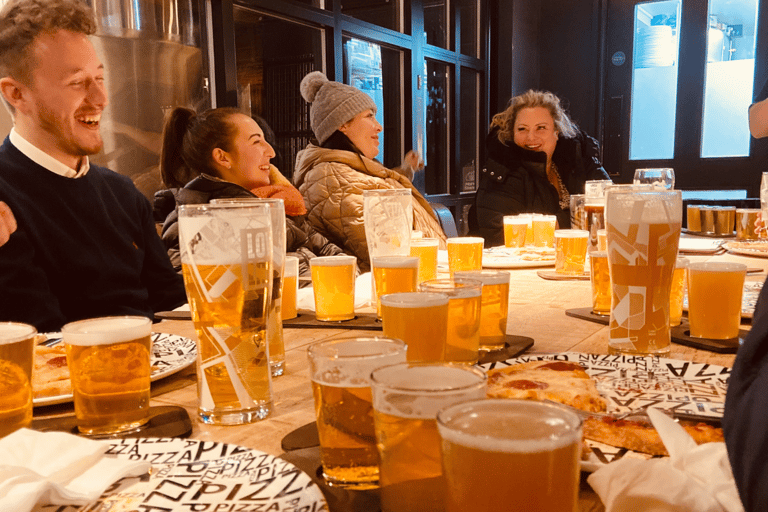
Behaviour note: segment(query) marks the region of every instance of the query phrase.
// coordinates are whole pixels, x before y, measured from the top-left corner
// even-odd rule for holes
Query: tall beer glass
[[[273,250],[270,213],[266,206],[257,204],[232,204],[228,205],[184,205],[179,207],[180,248],[186,291],[198,339],[198,414],[203,422],[230,425],[247,423],[263,419],[271,413],[273,404],[267,333],[267,318],[272,276],[271,261]]]
[[[472,270],[480,270],[482,267],[482,258],[484,239],[480,237],[452,237],[447,239],[447,250],[449,262],[449,269],[452,275],[455,271]]]
[[[355,488],[359,489],[374,486],[378,483],[379,469],[379,460],[374,431],[370,373],[377,368],[406,361],[406,347],[402,341],[384,337],[345,337],[312,344],[308,350],[310,371],[321,450],[323,476],[330,485]]]
[[[1,322],[0,327],[0,438],[5,436],[20,428],[29,426],[32,420],[33,406],[33,394],[31,384],[33,366],[35,338],[37,334],[36,328],[30,325],[12,322]]]
[[[150,394],[151,320],[145,317],[135,316],[117,316],[90,319],[73,322],[62,327],[62,337],[66,346],[67,362],[70,372],[75,411],[79,431],[87,435],[111,435],[135,430],[147,422]]]
[[[402,340],[407,344],[407,361],[439,362],[445,360],[446,342],[449,308],[449,299],[446,294],[438,293],[411,292],[388,294],[381,297],[383,332],[385,336]]]
[[[612,299],[609,350],[613,353],[624,353],[649,355],[667,355],[670,350],[669,306],[672,277],[675,266],[682,220],[682,201],[680,191],[654,190],[634,190],[630,188],[609,188],[607,192],[606,215],[609,267],[612,284]]]
[[[342,321],[354,319],[355,266],[356,258],[352,256],[336,256],[318,257],[310,259],[310,265],[315,303],[316,319],[322,321]]]
[[[410,255],[419,258],[419,262],[418,283],[436,278],[437,272],[438,251],[439,241],[435,238],[423,238],[419,239],[411,239],[410,244]]]
[[[503,349],[505,346],[509,299],[509,293],[510,273],[506,271],[481,270],[483,271],[468,271],[455,273],[455,278],[464,278],[476,280],[482,282],[481,319],[479,333],[479,347],[481,351],[489,351]]]
[[[267,331],[267,340],[269,345],[270,367],[273,378],[282,375],[285,370],[285,352],[282,321],[282,291],[283,287],[282,280],[285,266],[286,250],[286,227],[284,203],[284,199],[262,198],[234,198],[230,199],[216,199],[211,201],[212,204],[253,203],[267,205],[271,221],[273,245],[272,264],[273,274],[271,284],[270,300],[268,304]]]
[[[482,282],[474,279],[456,278],[452,279],[440,279],[424,282],[419,285],[419,290],[423,292],[442,293],[448,295],[449,299],[445,361],[461,363],[475,364],[478,360],[482,299]]]
[[[415,292],[417,285],[419,265],[419,258],[407,256],[375,256],[371,258],[375,287],[377,299],[377,317],[381,319],[381,306],[380,299],[381,295],[392,293],[411,292]]]
[[[379,476],[382,512],[443,512],[445,488],[442,472],[439,437],[436,422],[437,411],[456,402],[484,398],[486,391],[486,374],[475,367],[457,366],[448,363],[440,364],[425,364],[407,363],[379,368],[371,373],[375,431],[381,459]]]
[[[446,486],[446,512],[499,512],[516,511],[559,512],[576,510],[579,486],[582,430],[579,416],[561,405],[524,400],[496,399],[484,399],[454,404],[438,412],[437,421],[441,441],[442,463]]]

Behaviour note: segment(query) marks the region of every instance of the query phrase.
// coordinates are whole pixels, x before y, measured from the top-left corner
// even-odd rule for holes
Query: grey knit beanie
[[[372,98],[355,87],[340,83],[331,81],[321,72],[313,71],[303,78],[300,85],[300,91],[303,98],[311,104],[310,111],[310,124],[318,142],[322,145],[337,129],[363,111],[370,109],[375,113],[377,108]]]

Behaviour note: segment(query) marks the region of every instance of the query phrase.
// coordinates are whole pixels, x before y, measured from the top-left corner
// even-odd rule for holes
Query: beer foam
[[[353,256],[343,256],[339,255],[337,256],[331,256],[317,257],[310,259],[310,266],[343,266],[347,265],[354,264],[356,258]]]
[[[484,238],[478,237],[452,237],[447,239],[447,244],[469,244],[484,243]]]
[[[387,294],[380,297],[381,303],[389,307],[408,308],[416,306],[419,307],[431,307],[440,306],[448,303],[448,295],[443,293],[421,292],[404,292],[400,293]]]
[[[439,244],[437,238],[421,238],[419,239],[411,239],[409,244],[413,247],[430,247],[435,246],[436,248]]]
[[[413,268],[418,269],[419,257],[401,256],[380,256],[372,258],[372,266],[375,268]]]
[[[528,218],[524,217],[516,216],[503,216],[503,224],[518,225],[528,225]]]
[[[26,324],[14,322],[0,322],[0,345],[13,343],[27,338],[36,334],[37,332],[36,327]]]
[[[687,268],[688,268],[689,272],[741,272],[746,273],[747,265],[741,263],[731,262],[725,262],[721,261],[717,262],[709,261],[711,262],[702,262],[690,263]]]
[[[563,230],[555,230],[554,235],[557,238],[589,238],[589,232],[585,230],[569,229],[565,229]]]
[[[453,274],[455,278],[466,278],[481,281],[485,285],[496,285],[508,283],[510,282],[510,275],[508,272],[496,271],[457,271]]]
[[[102,345],[134,340],[147,336],[151,334],[151,322],[147,317],[121,316],[82,320],[65,325],[62,329],[63,338],[65,343],[75,345]]]

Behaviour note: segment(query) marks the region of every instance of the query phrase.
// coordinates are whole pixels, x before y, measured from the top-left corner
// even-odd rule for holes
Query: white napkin
[[[37,503],[62,505],[66,504],[85,505],[97,499],[112,483],[126,476],[139,476],[147,472],[152,465],[147,462],[140,462],[104,456],[110,442],[91,440],[61,432],[40,432],[27,429],[21,429],[0,440],[0,511],[29,512]]]
[[[668,458],[656,458],[648,460],[622,459],[606,465],[589,476],[588,482],[600,497],[608,512],[622,511],[685,512],[744,512],[735,484],[724,443],[709,443],[697,445],[682,427],[660,411],[649,409],[648,414],[670,455]]]
[[[356,278],[355,289],[355,295],[354,306],[356,311],[362,309],[371,307],[372,293],[372,275],[370,271],[360,275]],[[314,294],[312,286],[299,289],[297,296],[297,308],[302,310],[315,311]]]

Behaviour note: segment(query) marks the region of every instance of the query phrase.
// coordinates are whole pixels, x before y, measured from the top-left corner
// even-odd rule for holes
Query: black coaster
[[[534,339],[529,337],[513,335],[506,335],[505,347],[501,349],[492,351],[480,351],[479,356],[478,364],[483,364],[502,361],[516,357],[534,345]]]
[[[537,270],[537,275],[543,279],[547,280],[564,281],[588,281],[590,277],[589,271],[579,275],[573,275],[558,273],[556,271],[548,270]]]
[[[318,321],[313,311],[299,310],[296,318],[283,321],[283,328],[320,328],[341,329],[372,330],[383,330],[382,322],[376,319],[376,313],[358,313],[354,318],[350,320],[334,322],[324,321]]]
[[[281,441],[281,448],[286,452],[319,446],[319,436],[316,423],[313,421],[287,434]]]
[[[149,408],[148,412],[149,418],[148,422],[136,431],[115,435],[114,438],[153,438],[158,437],[167,438],[176,437],[187,438],[192,432],[192,423],[185,408],[178,406],[158,406]],[[60,431],[79,435],[75,414],[52,418],[34,418],[30,428],[40,431]]]
[[[736,353],[739,347],[744,341],[747,335],[748,331],[739,329],[739,337],[723,340],[693,337],[690,336],[690,326],[685,318],[680,325],[672,328],[671,333],[671,342],[679,344],[689,346],[699,349],[711,351],[718,353]]]
[[[157,312],[154,314],[155,320],[192,320],[191,311],[163,311],[161,312]]]
[[[608,325],[610,320],[610,315],[600,315],[593,313],[591,307],[587,307],[585,308],[579,308],[569,309],[565,311],[565,315],[573,317],[578,318],[605,325]]]

